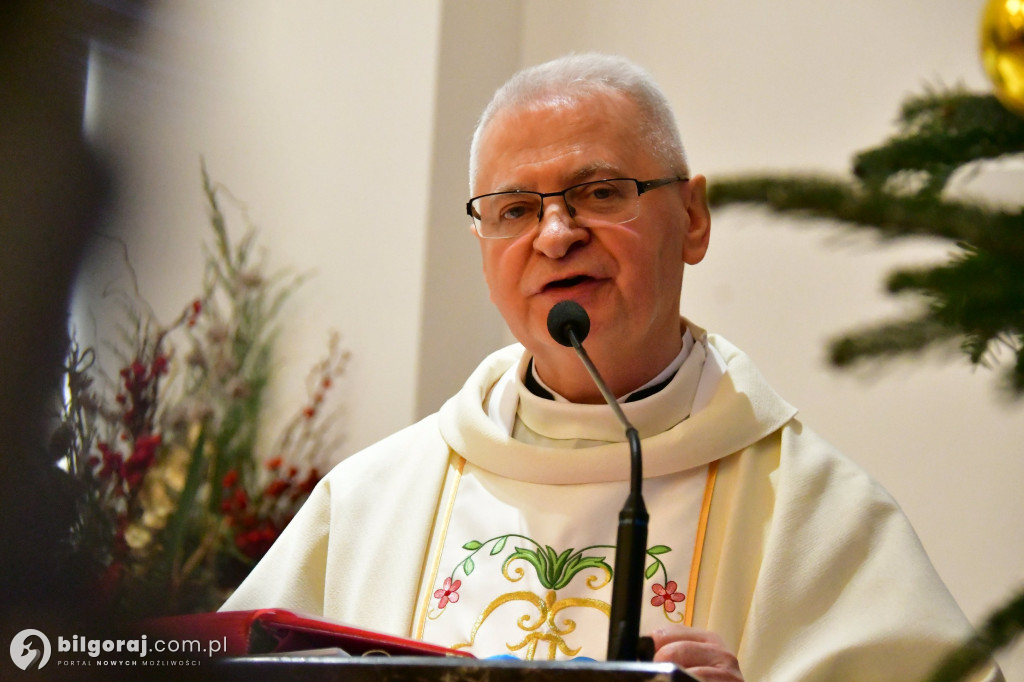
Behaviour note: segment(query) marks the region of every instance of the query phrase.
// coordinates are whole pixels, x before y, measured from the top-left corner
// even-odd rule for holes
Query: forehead
[[[478,152],[478,168],[473,194],[512,189],[555,191],[573,183],[610,175],[643,176],[656,171],[658,164],[641,140],[641,117],[638,107],[622,93],[598,93],[576,98],[550,97],[526,106],[499,112],[488,124],[482,136]]]

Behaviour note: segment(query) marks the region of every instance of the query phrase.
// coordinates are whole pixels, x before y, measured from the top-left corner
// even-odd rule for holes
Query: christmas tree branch
[[[920,317],[882,323],[872,327],[840,336],[829,343],[829,356],[831,363],[838,367],[848,367],[861,360],[897,356],[905,353],[921,351],[934,344],[955,338],[956,332],[925,314]]]
[[[1024,590],[1020,590],[1010,602],[993,613],[978,631],[976,635],[946,658],[928,679],[928,682],[954,682],[965,679],[969,673],[990,659],[995,652],[1013,642],[1021,633],[1024,628]]]
[[[933,177],[929,187],[937,194],[944,186],[952,172],[962,165],[976,160],[996,158],[1008,154],[1024,151],[1024,121],[1007,110],[991,95],[980,96],[962,91],[933,92],[906,100],[901,111],[898,134],[879,147],[855,155],[853,173],[867,184],[879,186],[897,173],[909,171],[924,171]]]
[[[1024,241],[1021,237],[1020,214],[994,211],[972,204],[941,200],[931,196],[916,194],[910,195],[863,187],[854,182],[818,176],[752,176],[716,180],[709,188],[709,202],[716,207],[737,203],[755,203],[765,205],[775,211],[834,219],[845,223],[874,229],[883,238],[889,239],[919,236],[938,237],[957,242],[968,242],[979,248],[1011,254],[1024,260]]]
[[[830,345],[830,356],[836,366],[848,366],[862,359],[888,357],[921,350],[935,342],[960,336],[963,349],[975,365],[983,362],[995,340],[1010,339],[1018,362],[1008,371],[1009,384],[1018,395],[1024,392],[1024,269],[1024,238],[1019,215],[988,210],[981,206],[945,201],[925,194],[903,195],[860,187],[854,183],[811,176],[805,177],[749,177],[714,183],[709,194],[712,205],[746,202],[763,204],[778,212],[829,218],[850,225],[871,229],[888,239],[922,236],[940,237],[958,243],[960,251],[946,263],[932,267],[897,270],[887,281],[888,290],[895,294],[910,292],[923,294],[930,303],[926,315],[847,334]]]

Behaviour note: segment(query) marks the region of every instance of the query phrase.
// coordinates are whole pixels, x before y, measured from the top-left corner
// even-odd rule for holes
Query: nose
[[[590,231],[576,222],[573,217],[573,213],[565,202],[556,197],[551,198],[543,210],[539,223],[539,227],[533,243],[534,249],[548,257],[556,259],[564,257],[576,246],[586,244],[590,239]]]

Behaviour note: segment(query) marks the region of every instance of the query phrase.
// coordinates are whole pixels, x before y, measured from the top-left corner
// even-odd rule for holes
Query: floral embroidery
[[[457,591],[461,586],[461,580],[457,580],[453,581],[451,577],[447,577],[444,581],[443,586],[435,591],[433,596],[439,599],[439,608],[444,609],[448,603],[456,603],[459,599],[459,595]]]
[[[471,553],[457,565],[455,570],[461,568],[467,577],[476,569],[473,556],[490,543],[494,543],[488,554],[495,556],[504,551],[507,542],[510,538],[521,539],[534,545],[535,549],[524,547],[514,546],[514,550],[502,563],[503,572],[508,570],[510,564],[516,560],[523,560],[533,567],[542,586],[548,589],[561,589],[570,583],[575,575],[586,569],[597,569],[603,571],[610,578],[613,570],[605,561],[605,556],[584,556],[585,551],[604,549],[615,549],[611,545],[596,545],[577,550],[570,548],[560,553],[550,546],[542,546],[531,538],[515,534],[509,534],[489,539],[483,542],[472,540],[462,546]],[[509,578],[513,583],[523,576],[522,569],[516,569],[517,578]]]
[[[675,611],[676,603],[681,602],[685,599],[685,595],[677,590],[677,583],[674,581],[669,581],[665,586],[655,583],[652,587],[655,595],[651,600],[652,607],[663,606],[664,610],[668,613]]]
[[[486,561],[492,557],[499,561],[501,575],[511,584],[519,582],[530,572],[547,592],[543,597],[527,588],[500,594],[484,607],[473,623],[467,639],[450,645],[457,650],[475,646],[478,633],[498,610],[510,604],[530,606],[515,622],[524,637],[521,641],[508,640],[504,643],[509,653],[518,652],[527,660],[545,657],[553,661],[557,654],[572,658],[580,652],[581,648],[571,646],[569,640],[577,627],[577,620],[564,615],[570,609],[598,610],[607,618],[610,614],[610,604],[595,597],[586,596],[587,592],[601,589],[612,581],[614,571],[604,556],[616,548],[612,545],[597,545],[559,550],[521,534],[510,533],[481,540],[471,539],[461,546],[465,552],[432,596],[438,600],[435,608],[427,610],[426,618],[432,621],[442,617],[448,604],[458,602],[463,581],[473,579],[481,562],[491,571],[499,567]],[[645,569],[645,578],[656,593],[651,602],[671,622],[681,622],[685,614],[676,611],[676,603],[684,601],[685,595],[677,591],[677,582],[668,580],[668,569],[662,558],[673,550],[667,545],[654,545],[645,551],[650,562]],[[573,596],[560,596],[558,592],[568,588],[582,573],[584,578]],[[456,580],[458,573],[463,574],[463,580]],[[654,583],[660,577],[661,583]]]
[[[667,545],[657,545],[646,550],[646,554],[653,559],[652,563],[648,566],[645,572],[645,578],[650,580],[660,569],[667,579],[667,574],[665,565],[658,556],[672,551]]]

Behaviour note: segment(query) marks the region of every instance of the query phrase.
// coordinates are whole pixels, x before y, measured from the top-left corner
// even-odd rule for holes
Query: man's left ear
[[[681,187],[685,206],[689,217],[689,222],[684,239],[684,249],[683,258],[685,263],[691,265],[699,263],[705,256],[709,245],[711,221],[706,192],[706,178],[702,175],[695,175]]]

